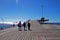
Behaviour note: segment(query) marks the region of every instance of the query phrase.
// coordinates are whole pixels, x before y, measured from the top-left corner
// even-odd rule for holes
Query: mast
[[[42,18],[43,16],[43,7],[45,6],[41,5],[42,13]]]

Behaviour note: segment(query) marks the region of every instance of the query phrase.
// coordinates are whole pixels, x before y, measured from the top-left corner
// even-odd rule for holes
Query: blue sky
[[[36,19],[40,19],[42,16],[42,10],[41,5],[45,6],[43,8],[43,15],[47,20],[48,18],[50,22],[60,22],[60,0],[0,0],[0,22],[2,17],[5,21],[9,21],[13,22],[21,20],[21,21],[25,21],[29,19],[36,20]]]

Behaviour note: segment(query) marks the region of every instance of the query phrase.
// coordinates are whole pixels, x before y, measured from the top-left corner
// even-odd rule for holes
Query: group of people
[[[32,30],[30,28],[31,23],[30,25],[30,22],[26,22],[28,23],[24,22],[25,23],[21,24],[21,20],[18,24],[19,31],[22,31],[21,27],[23,26],[25,31],[26,31],[26,27],[28,27],[28,30]]]

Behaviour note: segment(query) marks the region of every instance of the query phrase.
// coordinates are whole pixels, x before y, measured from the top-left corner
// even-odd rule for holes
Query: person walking
[[[21,28],[21,21],[19,21],[18,26],[19,31],[23,30]]]
[[[29,21],[27,25],[28,26],[28,30],[32,30],[30,29],[31,25]]]
[[[26,22],[23,23],[24,29],[26,31],[25,27],[26,29]]]

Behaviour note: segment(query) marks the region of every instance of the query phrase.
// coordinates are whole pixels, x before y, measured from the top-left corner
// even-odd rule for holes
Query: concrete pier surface
[[[18,31],[18,27],[14,27],[3,30],[0,30],[0,40],[60,40],[60,26],[58,25],[45,24],[42,24],[42,25],[38,23],[40,22],[36,21],[32,20],[34,21],[30,21],[31,25],[31,31],[30,31],[26,28],[27,31],[24,31],[22,26],[22,31]]]

